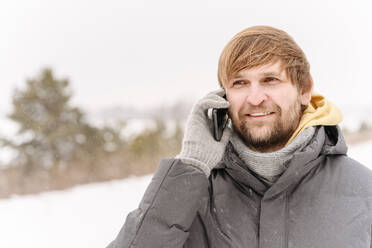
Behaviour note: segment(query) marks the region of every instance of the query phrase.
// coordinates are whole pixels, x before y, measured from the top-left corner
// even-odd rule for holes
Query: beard
[[[247,146],[249,146],[260,152],[272,152],[284,147],[296,129],[299,123],[299,121],[306,106],[302,106],[298,98],[289,108],[285,113],[278,105],[274,104],[270,106],[258,106],[240,110],[238,114],[238,120],[232,119],[233,124],[238,133]],[[258,121],[252,122],[247,119],[245,113],[251,112],[253,110],[260,110],[257,112],[275,112],[275,120],[271,121]]]

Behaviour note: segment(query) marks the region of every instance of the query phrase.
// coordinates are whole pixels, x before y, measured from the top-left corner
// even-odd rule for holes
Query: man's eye
[[[277,80],[277,78],[272,77],[268,77],[264,79],[264,82],[272,82]]]
[[[246,83],[243,81],[234,81],[233,84],[233,86],[240,86]]]

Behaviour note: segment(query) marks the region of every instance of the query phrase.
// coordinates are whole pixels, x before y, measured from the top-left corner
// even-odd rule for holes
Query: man
[[[218,76],[221,90],[210,93],[195,105],[187,122],[181,153],[175,158],[162,160],[140,204],[139,208],[128,215],[124,226],[117,237],[108,247],[115,248],[163,247],[223,248],[227,247],[242,248],[306,248],[345,247],[372,248],[372,172],[346,155],[347,148],[338,125],[342,118],[339,110],[322,96],[312,93],[313,83],[307,60],[303,52],[289,35],[281,30],[265,26],[254,26],[246,29],[236,35],[225,47],[219,61]],[[207,113],[210,108],[228,108],[232,124],[226,127],[220,142],[213,139],[210,120]]]

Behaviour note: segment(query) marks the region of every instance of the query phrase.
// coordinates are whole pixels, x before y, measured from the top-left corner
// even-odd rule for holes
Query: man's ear
[[[307,86],[302,89],[301,90],[300,94],[301,104],[306,106],[310,103],[313,89],[313,80],[311,75],[309,75],[309,81]]]

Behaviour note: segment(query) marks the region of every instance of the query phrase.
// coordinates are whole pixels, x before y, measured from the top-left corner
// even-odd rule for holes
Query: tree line
[[[173,156],[179,152],[182,138],[182,131],[179,121],[172,133],[167,132],[167,127],[165,122],[161,120],[155,120],[155,128],[145,130],[134,138],[128,139],[123,138],[123,132],[125,132],[126,122],[120,121],[113,125],[97,126],[90,124],[84,112],[71,104],[72,92],[69,81],[65,79],[57,79],[50,68],[45,68],[39,75],[26,81],[25,87],[21,89],[15,89],[12,99],[12,111],[7,117],[18,125],[18,133],[12,138],[0,138],[1,146],[10,148],[15,151],[16,155],[9,163],[0,170],[0,197],[6,197],[13,194],[20,194],[35,193],[48,190],[62,189],[79,184],[122,178],[132,175],[140,175],[153,172],[162,157]]]

